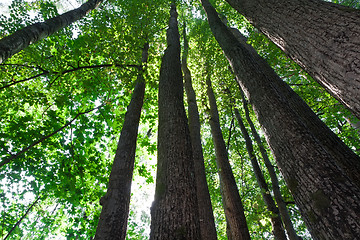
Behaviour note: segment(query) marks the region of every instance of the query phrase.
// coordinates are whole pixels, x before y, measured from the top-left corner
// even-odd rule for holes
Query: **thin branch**
[[[106,104],[103,104],[99,106],[90,110],[88,110],[84,112],[78,113],[72,120],[68,122],[63,126],[57,130],[46,136],[45,136],[38,140],[33,143],[27,147],[23,148],[21,151],[14,155],[13,155],[6,159],[1,162],[0,163],[0,168],[11,161],[15,159],[33,147],[51,137],[57,133],[61,131],[68,126],[73,122],[81,115],[83,115],[93,111],[105,105]]]
[[[14,230],[21,222],[28,214],[31,210],[37,203],[40,200],[41,196],[40,194],[37,199],[34,201],[23,215],[16,223],[5,237],[3,240],[6,240],[11,234]]]
[[[229,134],[227,144],[227,152],[229,150],[230,142],[232,134],[232,128],[234,125],[234,117],[232,117],[232,118],[229,130]]]
[[[0,87],[0,90],[7,88],[16,84],[19,83],[23,82],[28,81],[35,78],[46,75],[50,72],[46,71],[42,73],[36,75],[22,80],[16,81],[13,82],[4,86]]]
[[[73,72],[78,70],[87,69],[91,69],[109,67],[134,68],[139,69],[143,66],[139,65],[129,64],[128,65],[113,63],[115,64],[106,64],[96,65],[86,66],[82,66],[75,68],[71,65],[72,69],[65,70],[60,72],[56,71],[51,71],[45,70],[38,66],[37,68],[43,71],[43,72],[31,77],[22,80],[16,81],[13,82],[4,86],[0,87],[0,90],[7,88],[16,84],[19,83],[31,80],[38,77],[50,74],[58,74],[58,75],[50,84],[50,86],[62,75]]]

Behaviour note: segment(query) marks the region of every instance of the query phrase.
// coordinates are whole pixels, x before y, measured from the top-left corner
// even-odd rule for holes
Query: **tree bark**
[[[56,17],[47,20],[43,22],[33,24],[17,31],[14,33],[0,40],[0,63],[4,62],[7,59],[13,55],[29,46],[29,45],[47,37],[60,30],[61,29],[66,27],[85,16],[89,12],[97,7],[103,0],[89,0],[78,8],[65,13]]]
[[[240,87],[240,92],[242,97],[243,107],[245,111],[245,115],[248,122],[250,126],[252,134],[259,148],[260,152],[270,176],[274,197],[278,206],[279,211],[286,230],[288,236],[290,240],[299,240],[299,236],[297,235],[292,223],[286,204],[283,199],[281,193],[277,176],[274,168],[270,160],[259,135],[250,117],[248,105],[243,92]]]
[[[250,45],[244,44],[248,51],[261,67],[264,73],[279,80],[271,82],[282,93],[287,102],[291,107],[293,111],[295,111],[300,119],[323,146],[329,152],[349,178],[360,188],[360,157],[353,152],[336,134],[329,129],[325,123],[321,121],[315,113],[311,109],[285,82],[280,79],[264,59],[260,57]],[[232,29],[232,31],[239,41],[242,42],[243,37],[237,29]]]
[[[360,118],[360,18],[360,11],[343,6],[318,0],[226,0],[230,5],[243,15],[287,54],[292,59],[296,62],[306,71],[333,96],[353,112],[356,117]]]
[[[335,160],[324,148],[289,105],[286,98],[277,86],[283,81],[275,74],[268,74],[271,69],[265,70],[249,50],[245,42],[238,41],[228,28],[221,21],[217,15],[216,11],[207,0],[202,0],[203,7],[207,13],[210,26],[216,38],[228,59],[233,69],[239,83],[253,106],[255,112],[264,131],[265,135],[281,171],[291,191],[305,221],[314,239],[353,239],[360,235],[360,194],[357,188],[337,165]]]
[[[199,213],[201,235],[201,239],[206,240],[217,240],[217,235],[214,219],[211,201],[207,183],[204,162],[200,131],[200,121],[195,92],[192,86],[192,82],[191,73],[187,65],[187,59],[189,46],[187,41],[185,27],[183,32],[184,42],[184,51],[182,59],[182,69],[184,76],[184,84],[187,97],[188,109],[189,127],[192,145],[196,183]]]
[[[244,124],[241,116],[237,108],[235,108],[234,111],[240,127],[243,136],[245,140],[246,146],[247,151],[253,168],[253,171],[260,189],[263,199],[266,205],[268,211],[271,212],[271,221],[273,229],[273,234],[276,240],[285,240],[287,239],[282,225],[282,221],[279,210],[276,205],[270,193],[270,191],[266,182],[263,174],[258,163],[258,161],[254,152],[252,141]]]
[[[169,26],[167,33],[167,42],[168,46],[163,57],[160,71],[159,90],[159,114],[158,137],[158,158],[155,197],[151,210],[151,227],[150,240],[165,239],[175,239],[173,240],[187,239],[192,240],[201,239],[196,191],[196,185],[191,141],[183,99],[183,82],[180,59],[180,42],[177,21],[177,14],[174,2],[171,6]]]
[[[129,208],[131,192],[131,185],[134,167],[136,146],[138,132],[138,128],[142,109],[145,90],[145,82],[143,78],[143,72],[141,71],[138,75],[136,84],[125,117],[112,168],[110,175],[107,193],[101,198],[100,203],[102,205],[102,209],[97,227],[95,238],[97,240],[124,240],[126,237],[127,222],[129,213]],[[149,44],[145,43],[142,54],[142,63],[147,63]]]
[[[207,94],[209,99],[210,109],[210,119],[209,121],[213,140],[215,148],[216,159],[220,182],[220,187],[227,224],[227,230],[228,238],[234,240],[243,240],[247,239],[250,240],[250,236],[245,217],[242,203],[233,173],[229,161],[226,147],[221,130],[218,111],[214,94],[211,85],[210,76],[208,75],[206,80],[207,86]]]

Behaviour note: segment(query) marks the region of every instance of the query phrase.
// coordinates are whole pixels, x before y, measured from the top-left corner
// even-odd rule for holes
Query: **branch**
[[[11,234],[14,230],[21,222],[28,214],[31,210],[37,203],[40,200],[41,196],[40,194],[37,199],[34,201],[23,215],[16,223],[5,237],[3,240],[6,240]]]
[[[105,105],[106,104],[103,104],[99,106],[90,110],[88,110],[84,112],[78,113],[72,120],[68,122],[63,126],[57,130],[48,135],[43,137],[30,145],[29,146],[24,148],[19,152],[16,154],[11,156],[7,159],[6,159],[1,162],[0,163],[0,168],[11,161],[15,159],[33,147],[51,137],[57,133],[61,131],[68,126],[73,122],[81,115],[83,115],[93,111]]]
[[[18,83],[19,83],[31,80],[32,79],[36,78],[40,76],[46,75],[50,72],[47,71],[44,71],[44,72],[28,78],[22,80],[16,81],[13,82],[7,85],[0,87],[0,90],[7,88]]]
[[[13,82],[7,85],[0,87],[0,90],[15,85],[15,84],[31,80],[32,79],[42,76],[47,75],[51,73],[55,74],[59,74],[58,75],[52,82],[50,85],[51,85],[57,80],[59,76],[69,73],[79,70],[86,69],[91,69],[107,67],[113,67],[113,66],[117,67],[128,68],[132,68],[141,69],[142,66],[140,65],[129,64],[127,65],[115,63],[116,64],[106,64],[87,66],[80,66],[76,68],[75,68],[72,66],[71,65],[72,69],[65,70],[60,72],[56,71],[49,71],[45,70],[38,66],[37,68],[42,70],[43,72],[36,75],[22,80],[16,81]]]
[[[232,118],[229,130],[229,135],[227,143],[227,150],[229,150],[230,142],[232,134],[232,128],[234,124],[234,117],[232,117]]]

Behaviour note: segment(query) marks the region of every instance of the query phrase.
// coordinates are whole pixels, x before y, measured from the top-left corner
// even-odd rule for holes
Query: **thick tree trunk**
[[[188,109],[189,127],[192,145],[194,164],[196,183],[199,212],[201,236],[203,240],[217,240],[217,235],[214,219],[211,201],[207,183],[204,162],[201,140],[200,129],[200,121],[195,92],[192,86],[192,80],[190,70],[188,69],[187,62],[188,49],[189,49],[185,28],[184,29],[184,51],[182,59],[182,68],[184,76],[184,84],[186,92],[187,97]]]
[[[276,240],[286,240],[287,238],[284,231],[280,214],[278,209],[270,193],[270,191],[266,182],[263,174],[258,163],[258,161],[254,152],[252,141],[244,124],[241,116],[237,108],[234,108],[235,114],[237,119],[243,136],[245,140],[247,152],[248,152],[249,156],[257,182],[260,188],[261,193],[264,201],[269,212],[271,212],[271,221],[273,229],[273,234]]]
[[[269,144],[278,164],[309,229],[314,239],[353,239],[360,235],[360,194],[357,188],[336,164],[335,160],[323,147],[288,104],[287,100],[277,86],[281,80],[276,74],[268,74],[270,70],[264,70],[262,65],[253,56],[244,42],[239,42],[227,27],[219,19],[215,10],[207,0],[201,0],[207,13],[210,26],[216,38],[228,59],[241,86],[253,107],[262,126]]]
[[[221,130],[218,111],[215,97],[211,85],[210,77],[208,76],[206,81],[207,85],[207,94],[209,99],[210,109],[210,124],[212,136],[215,148],[217,166],[220,180],[221,196],[222,194],[223,203],[227,224],[227,230],[228,238],[234,240],[243,240],[247,239],[250,240],[250,236],[245,217],[242,203],[233,173],[228,158],[228,154]]]
[[[47,20],[43,22],[33,24],[17,31],[14,33],[0,40],[0,63],[4,62],[7,59],[16,53],[24,49],[31,44],[36,42],[49,36],[63,28],[64,28],[85,16],[88,12],[96,8],[103,0],[89,0],[78,8],[65,13],[56,17]]]
[[[138,76],[137,80],[125,118],[112,168],[110,175],[107,193],[101,198],[100,203],[102,205],[102,209],[99,220],[95,237],[96,240],[124,240],[126,237],[127,222],[129,213],[129,208],[131,192],[131,185],[134,167],[136,144],[138,132],[138,129],[145,90],[145,82],[143,78],[143,72],[140,72]],[[149,46],[147,42],[144,46],[142,56],[142,64],[147,62]]]
[[[311,109],[285,82],[281,80],[273,81],[274,86],[281,92],[292,109],[311,132],[332,156],[336,161],[336,162],[343,170],[350,179],[360,188],[360,157],[353,152],[338,136],[327,127],[325,123],[321,121]],[[278,79],[278,77],[264,59],[260,57],[252,47],[244,44],[248,51],[261,67],[266,74]],[[232,31],[239,41],[242,42],[243,37],[237,29],[232,29]]]
[[[158,138],[158,159],[155,198],[151,210],[151,228],[150,239],[152,240],[175,239],[173,240],[187,239],[192,240],[201,239],[200,230],[197,198],[196,193],[196,185],[191,141],[183,99],[183,82],[180,59],[180,45],[178,28],[177,23],[177,12],[174,4],[172,4],[170,14],[169,28],[167,32],[167,42],[168,46],[163,57],[160,71],[159,90],[159,115]]]
[[[329,93],[352,111],[360,119],[360,10],[354,9],[318,0],[228,0],[226,1],[242,14],[252,23],[266,35],[326,89]]]
[[[250,117],[248,105],[243,92],[240,87],[240,92],[242,97],[243,107],[245,111],[245,115],[247,120],[250,126],[252,134],[259,148],[262,157],[265,163],[265,165],[268,170],[270,177],[275,200],[276,200],[280,214],[286,230],[288,236],[290,240],[300,240],[294,229],[286,204],[283,199],[281,193],[277,176],[274,167],[270,161],[270,160],[259,135]]]

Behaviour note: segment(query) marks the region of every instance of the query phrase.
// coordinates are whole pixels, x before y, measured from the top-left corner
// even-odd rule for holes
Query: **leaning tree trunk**
[[[129,209],[131,190],[131,186],[134,167],[136,144],[138,132],[138,128],[142,109],[145,90],[145,82],[143,78],[143,72],[141,71],[138,76],[137,80],[130,103],[128,107],[116,152],[109,180],[107,192],[101,199],[100,202],[102,209],[96,232],[95,239],[98,240],[124,240],[126,237],[127,222],[129,213]],[[142,54],[142,63],[147,63],[149,46],[147,42],[144,46]]]
[[[289,105],[281,90],[277,88],[278,82],[283,82],[275,73],[269,74],[270,70],[266,70],[249,51],[245,42],[238,41],[227,26],[222,23],[215,10],[207,0],[202,0],[203,7],[207,13],[210,26],[216,38],[228,59],[241,86],[253,107],[266,136],[267,140],[298,207],[314,239],[355,239],[360,233],[360,193],[354,184],[337,165],[335,160],[324,148]]]
[[[360,10],[353,9],[327,2],[318,0],[228,0],[226,1],[242,14],[252,23],[266,35],[326,89],[331,95],[337,99],[354,113],[359,119],[360,117],[360,27]]]
[[[215,148],[216,159],[220,182],[220,187],[227,224],[227,230],[228,238],[232,240],[243,240],[247,239],[250,240],[250,236],[245,217],[242,203],[233,173],[228,158],[228,154],[221,130],[218,111],[215,97],[211,85],[209,73],[206,80],[207,86],[207,94],[209,99],[210,109],[210,119],[209,121],[213,140]]]
[[[298,240],[300,239],[295,230],[292,223],[286,204],[282,197],[277,176],[274,167],[270,161],[267,152],[255,127],[250,117],[249,108],[248,110],[248,105],[243,92],[240,87],[240,91],[245,112],[246,119],[250,126],[252,134],[259,148],[260,152],[270,176],[274,197],[278,206],[278,208],[288,236],[290,240]]]
[[[176,240],[185,239],[201,239],[199,221],[198,206],[196,192],[196,185],[191,141],[183,99],[183,82],[180,59],[180,43],[177,22],[177,14],[175,4],[171,4],[169,27],[167,31],[167,42],[168,46],[163,57],[160,71],[159,90],[159,114],[158,137],[158,158],[155,197],[151,210],[152,217],[150,239],[155,240],[172,239]]]
[[[291,107],[297,114],[301,120],[311,132],[321,143],[332,156],[350,179],[360,188],[360,157],[353,152],[338,136],[327,127],[325,123],[321,121],[311,109],[283,80],[273,82],[286,99],[286,100]],[[252,56],[261,67],[266,74],[278,78],[277,76],[265,60],[259,56],[253,48],[249,45],[244,45]],[[232,31],[235,36],[241,42],[244,38],[237,29],[232,29]]]
[[[199,211],[199,215],[201,235],[201,239],[206,240],[217,240],[217,235],[214,219],[211,201],[207,183],[204,162],[203,153],[201,141],[199,112],[198,110],[195,92],[192,86],[192,82],[190,70],[188,68],[187,64],[188,48],[189,50],[188,42],[186,36],[186,31],[184,26],[183,36],[184,38],[184,51],[182,59],[182,68],[184,75],[184,84],[186,92],[187,97],[188,109],[189,127],[192,145],[196,183],[198,203]]]
[[[0,63],[4,62],[7,59],[18,52],[24,49],[31,44],[36,42],[49,36],[61,29],[66,27],[85,16],[88,12],[96,8],[103,0],[89,0],[78,8],[65,13],[56,17],[47,20],[43,22],[36,23],[19,30],[12,34],[0,40]]]
[[[254,152],[252,141],[244,124],[241,116],[237,108],[234,109],[236,118],[239,124],[243,137],[245,140],[246,148],[252,165],[253,171],[260,189],[262,196],[268,210],[271,214],[270,218],[272,223],[274,239],[278,240],[282,240],[280,239],[286,240],[287,238],[282,225],[282,221],[279,210],[276,205],[270,193],[270,191],[266,182],[264,176],[258,163],[258,161]]]

